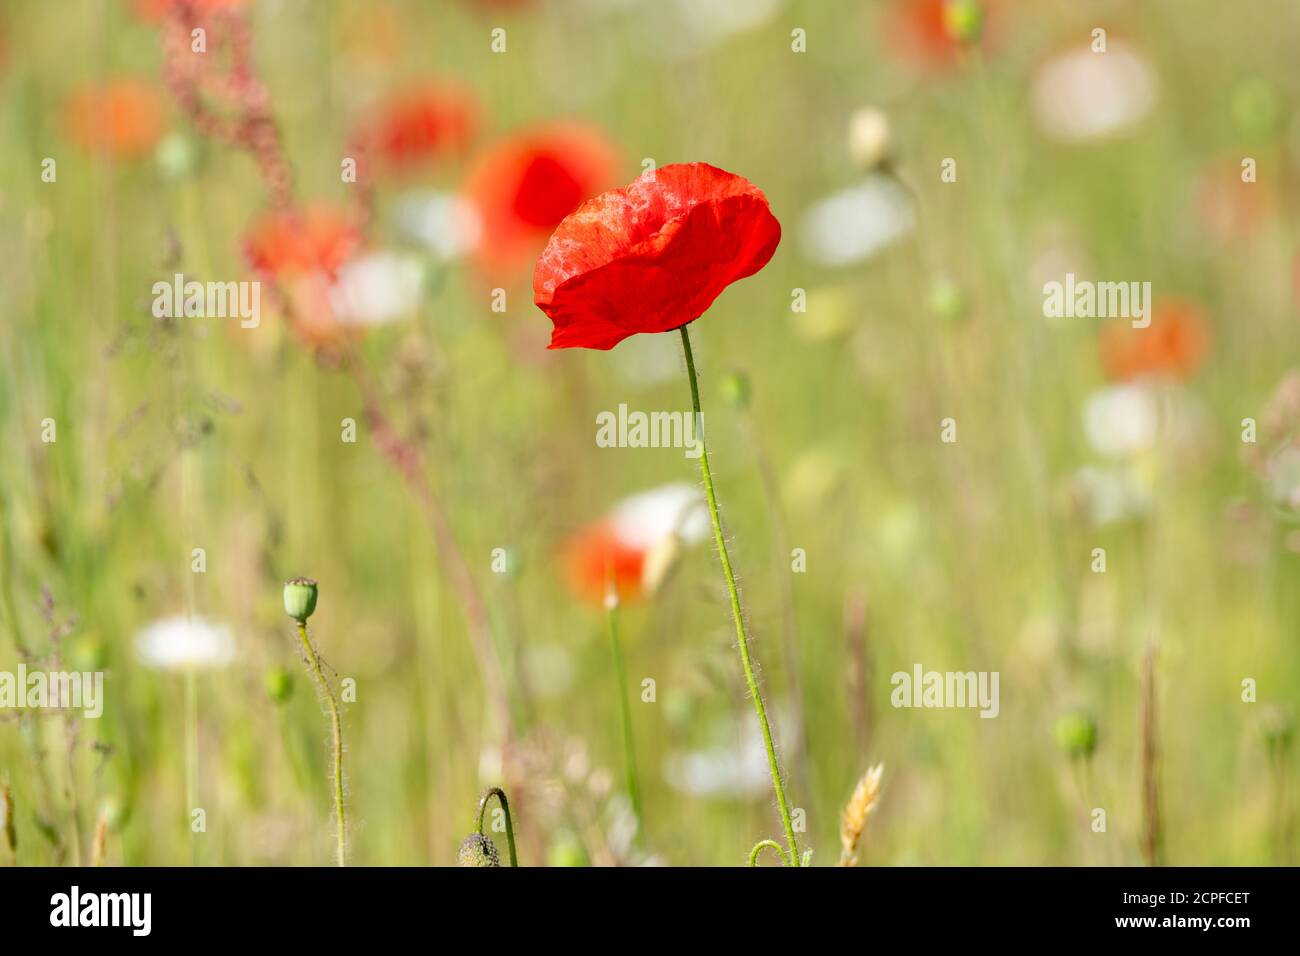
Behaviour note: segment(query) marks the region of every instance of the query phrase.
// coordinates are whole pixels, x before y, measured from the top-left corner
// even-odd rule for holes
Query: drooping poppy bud
[[[457,855],[457,865],[461,867],[497,867],[501,865],[498,851],[491,839],[481,833],[473,833],[462,842]]]

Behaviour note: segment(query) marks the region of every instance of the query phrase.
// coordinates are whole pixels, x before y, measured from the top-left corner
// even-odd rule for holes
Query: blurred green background
[[[703,160],[746,177],[766,192],[785,238],[767,269],[729,289],[692,329],[716,480],[792,795],[817,865],[838,859],[839,811],[868,764],[885,763],[883,798],[862,842],[865,864],[1135,864],[1141,862],[1140,657],[1155,638],[1165,858],[1176,865],[1295,862],[1288,722],[1297,698],[1297,544],[1286,469],[1294,417],[1274,391],[1296,362],[1295,227],[1300,129],[1295,120],[1300,9],[1290,2],[990,3],[980,43],[948,35],[932,4],[810,0],[469,2],[253,0],[202,13],[218,41],[230,17],[245,17],[300,200],[351,208],[362,185],[339,180],[352,132],[393,89],[454,78],[478,104],[478,129],[462,152],[374,183],[365,247],[402,250],[422,263],[416,306],[354,340],[395,427],[418,449],[487,608],[518,731],[502,764],[464,614],[416,497],[373,443],[355,377],[293,336],[266,291],[258,330],[217,318],[154,319],[151,286],[176,272],[221,282],[253,278],[241,246],[268,199],[250,155],[200,135],[163,84],[162,3],[5,0],[0,15],[0,624],[39,658],[106,672],[106,711],[98,722],[0,712],[0,780],[11,787],[20,864],[90,861],[101,816],[110,827],[103,858],[111,864],[321,864],[331,859],[327,729],[280,603],[283,579],[305,573],[321,582],[312,633],[326,661],[357,690],[345,713],[352,858],[357,864],[451,864],[483,787],[503,782],[515,796],[522,863],[739,865],[755,840],[779,834],[715,558],[707,541],[688,549],[664,587],[622,614],[645,829],[632,838],[605,616],[570,590],[561,561],[566,538],[629,494],[699,476],[681,450],[596,448],[598,411],[689,409],[677,335],[632,337],[611,352],[545,351],[550,323],[531,303],[531,261],[484,276],[469,257],[438,258],[401,230],[402,200],[418,189],[454,198],[479,155],[536,122],[576,118],[603,132],[620,156],[610,187],[655,164]],[[1192,373],[1142,385],[1161,407],[1159,434],[1119,462],[1090,445],[1084,411],[1107,380],[1097,347],[1104,320],[1043,318],[1041,285],[1070,271],[1093,279],[1151,281],[1155,297],[1193,303],[1209,343]],[[77,140],[69,99],[125,76],[156,90],[163,127],[133,156]],[[1000,672],[1000,715],[890,707],[891,673],[925,669]],[[147,665],[135,639],[152,621],[187,612],[230,630],[234,659],[188,675]],[[1073,709],[1095,718],[1100,743],[1086,762],[1060,752],[1053,727]],[[1129,60],[1065,90],[1044,86],[1068,52]],[[1087,468],[1101,469],[1139,502],[1108,521]],[[818,217],[819,204],[863,185],[877,201]],[[728,404],[721,385],[736,370],[749,377],[752,408]],[[186,782],[206,814],[206,833],[191,834]],[[279,668],[293,677],[287,701],[267,693]],[[17,667],[16,643],[2,640],[0,670]],[[1239,182],[1242,158],[1257,159],[1258,182]],[[1261,422],[1256,445],[1241,442],[1243,418]],[[1090,830],[1090,808],[1106,809],[1106,833]],[[1108,52],[1088,50],[1095,27],[1107,30]],[[657,682],[653,704],[634,695],[645,677]],[[807,571],[790,572],[793,547],[807,552]],[[493,573],[494,548],[509,554],[509,573]],[[356,443],[339,440],[347,417],[359,422]],[[1257,681],[1258,702],[1242,702],[1243,679]]]

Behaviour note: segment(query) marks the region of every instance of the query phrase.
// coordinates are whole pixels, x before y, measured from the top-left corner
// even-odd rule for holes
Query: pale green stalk
[[[708,457],[707,446],[703,426],[696,371],[687,326],[683,325],[680,329],[698,435],[700,468],[706,492],[717,548],[727,585],[742,665],[762,734],[774,789],[789,849],[789,865],[796,867],[800,866],[799,853],[792,823],[791,814],[778,764],[765,706],[755,675],[742,608],[721,522]]]
[[[332,689],[324,674],[319,657],[308,637],[305,623],[300,620],[297,624],[298,634],[309,665],[326,701],[331,720],[333,752],[333,777],[336,818],[337,866],[346,866],[346,821],[343,776],[343,739],[339,706]]]

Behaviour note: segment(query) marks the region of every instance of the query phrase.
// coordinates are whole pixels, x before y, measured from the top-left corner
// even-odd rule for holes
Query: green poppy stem
[[[706,492],[717,548],[727,585],[740,655],[743,669],[763,737],[773,785],[789,849],[789,866],[800,867],[799,853],[792,823],[791,813],[778,764],[765,706],[755,675],[742,608],[721,522],[709,462],[703,424],[696,371],[687,326],[683,325],[679,328],[687,368],[694,414],[696,418],[700,468]]]
[[[476,831],[479,835],[484,835],[484,820],[488,801],[493,796],[497,797],[505,816],[506,833],[510,859],[510,864],[513,868],[518,866],[515,840],[511,813],[506,795],[500,787],[494,787],[487,790],[480,799],[478,809]]]
[[[346,866],[346,824],[343,775],[343,739],[339,707],[332,688],[324,675],[319,656],[308,637],[305,622],[297,621],[297,629],[308,663],[325,699],[331,720],[333,752],[333,777],[336,818],[336,857],[338,867]]]

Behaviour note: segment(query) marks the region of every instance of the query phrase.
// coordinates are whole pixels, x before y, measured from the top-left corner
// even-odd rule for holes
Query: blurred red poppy
[[[1134,328],[1128,321],[1114,321],[1105,326],[1099,340],[1100,359],[1105,374],[1113,381],[1130,381],[1141,378],[1160,377],[1189,380],[1202,364],[1210,346],[1208,323],[1199,307],[1187,300],[1167,299],[1155,304],[1152,311],[1150,325],[1145,328]]]
[[[1268,182],[1242,181],[1242,168],[1236,159],[1210,164],[1202,175],[1196,191],[1195,203],[1197,215],[1206,234],[1215,242],[1224,243],[1245,238],[1255,231],[1267,218],[1275,204],[1275,198]]]
[[[647,172],[627,187],[611,190],[587,202],[559,225],[538,262],[534,277],[535,302],[554,324],[550,348],[580,347],[607,350],[634,333],[671,331],[698,318],[727,286],[760,270],[771,259],[782,233],[763,193],[748,180],[704,163],[674,164]]]
[[[245,238],[244,249],[250,263],[257,270],[277,279],[317,271],[332,277],[359,245],[361,237],[352,221],[333,208],[317,205],[301,210],[286,210],[267,213],[256,222]]]
[[[992,3],[974,0],[891,0],[882,11],[883,21],[881,35],[888,40],[887,46],[889,50],[918,65],[933,70],[948,68],[957,65],[961,49],[973,45],[987,48],[996,29],[996,11]]]
[[[119,79],[98,87],[84,87],[73,94],[67,103],[65,117],[70,135],[83,148],[125,157],[134,157],[147,153],[156,145],[162,134],[164,123],[162,99],[152,86],[143,81],[134,79]]]
[[[381,167],[390,171],[409,172],[420,166],[465,149],[473,134],[477,120],[475,102],[466,90],[454,85],[427,84],[394,93],[377,105],[357,133],[357,141],[364,154],[373,154]]]
[[[481,267],[488,272],[512,271],[531,259],[550,233],[571,211],[612,182],[617,163],[617,152],[603,133],[587,126],[565,123],[542,127],[510,137],[490,148],[476,163],[466,179],[465,195],[478,213],[480,232],[475,254]]]
[[[622,600],[634,600],[643,596],[642,579],[647,553],[644,549],[627,544],[620,539],[609,522],[599,522],[580,530],[568,541],[564,553],[564,561],[570,586],[580,598],[597,606],[603,601],[612,583]]]

